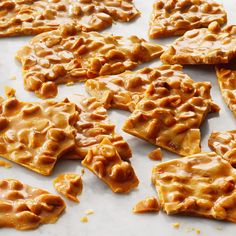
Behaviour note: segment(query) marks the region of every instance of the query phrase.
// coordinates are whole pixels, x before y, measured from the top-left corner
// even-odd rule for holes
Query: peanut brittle
[[[86,89],[89,94],[96,97],[99,100],[104,103],[105,107],[107,108],[111,107],[120,109],[133,111],[137,103],[144,97],[144,93],[149,85],[158,79],[178,78],[187,80],[191,78],[182,72],[182,65],[162,65],[155,68],[144,68],[140,70],[132,72],[133,71],[127,71],[119,75],[116,75],[99,77],[96,79],[91,79],[86,81]]]
[[[25,230],[37,228],[40,224],[53,223],[57,220],[60,215],[64,210],[66,206],[63,200],[58,196],[51,194],[44,190],[32,187],[28,185],[24,184],[17,180],[11,179],[2,179],[0,182],[0,227],[12,227],[19,230]]]
[[[167,36],[180,35],[184,34],[188,30],[200,28],[208,26],[211,22],[216,21],[220,24],[225,24],[227,20],[227,16],[222,6],[216,2],[212,0],[156,0],[153,6],[153,12],[151,18],[150,24],[149,35],[152,38],[165,37]]]
[[[138,186],[139,182],[132,167],[130,163],[122,160],[115,147],[108,138],[104,138],[102,142],[98,146],[94,148],[89,150],[88,154],[82,162],[82,164],[90,170],[101,179],[110,187],[113,192],[118,193],[125,193],[130,191]]]
[[[219,111],[218,105],[213,104],[210,94],[211,86],[209,82],[195,82],[189,78],[188,80],[175,77],[170,77],[164,80],[157,80],[146,90],[144,98],[137,104],[135,109],[131,115],[124,124],[123,129],[126,132],[130,134],[146,140],[153,144],[157,145],[168,150],[183,156],[194,154],[200,152],[200,132],[199,127],[209,112],[215,112]]]
[[[221,29],[219,24],[216,22],[212,22],[207,28],[197,29],[186,32],[183,36],[177,39],[174,43],[170,45],[168,49],[162,54],[161,59],[163,62],[171,64],[214,64],[227,63],[236,56],[236,50],[235,46],[236,42],[236,25],[227,26]]]
[[[103,104],[93,97],[86,98],[83,96],[77,95],[79,96],[70,96],[69,100],[73,102],[77,105],[79,112],[79,119],[76,123],[75,126],[77,134],[76,137],[76,146],[71,152],[66,154],[63,158],[72,159],[84,159],[90,149],[96,147],[106,137],[113,143],[122,159],[127,160],[131,158],[132,154],[131,150],[127,142],[123,138],[123,137],[115,132],[115,125],[110,122],[108,118],[108,114]]]
[[[236,117],[236,104],[235,100],[236,88],[236,61],[234,58],[229,64],[221,65],[216,66],[216,73],[218,78],[218,82],[220,87],[221,93],[224,100],[227,105]]]
[[[79,202],[77,195],[81,194],[83,188],[83,184],[81,176],[77,174],[69,173],[65,173],[67,174],[62,174],[58,175],[56,179],[54,181],[54,186],[57,191],[69,199],[75,202]]]
[[[135,205],[133,209],[133,213],[144,213],[159,212],[160,210],[160,206],[156,198],[154,197],[147,197],[147,198],[139,202]]]
[[[208,144],[210,148],[225,159],[230,162],[233,167],[236,167],[236,130],[231,130],[233,131],[219,132],[213,132],[210,137],[208,141]]]
[[[5,100],[1,101],[0,106],[0,155],[5,158],[17,163],[32,170],[44,175],[49,175],[53,169],[59,157],[69,150],[74,147],[76,131],[74,127],[73,127],[78,118],[78,113],[74,104],[67,102],[60,102],[46,101],[41,103],[35,102],[24,102],[20,101],[15,98],[10,98]]]
[[[142,62],[146,62],[159,57],[163,51],[162,47],[156,44],[147,42],[135,36],[131,36],[127,38],[94,32],[82,32],[77,26],[68,24],[62,26],[57,30],[41,34],[33,38],[29,44],[18,51],[16,57],[22,64],[25,88],[30,91],[34,91],[36,95],[42,98],[48,98],[57,96],[57,88],[56,84],[66,84],[70,82],[78,82],[104,75],[117,74],[121,73],[127,69],[132,69]]]
[[[152,173],[152,183],[156,186],[162,209],[168,214],[189,214],[229,221],[236,222],[236,206],[235,202],[236,196],[236,190],[235,186],[236,180],[236,170],[225,160],[213,152],[209,153],[202,153],[187,157],[176,159],[159,164],[154,167]]]
[[[140,13],[134,6],[132,0],[76,0],[78,1],[70,0],[1,0],[0,5],[0,37],[20,35],[28,35],[37,34],[55,29],[57,29],[61,24],[70,23],[74,23],[80,26],[84,30],[89,31],[93,30],[97,31],[102,30],[112,25],[113,20],[124,22],[129,21],[137,17]]]

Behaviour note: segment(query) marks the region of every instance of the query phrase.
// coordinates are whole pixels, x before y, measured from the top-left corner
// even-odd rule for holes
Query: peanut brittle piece
[[[218,106],[213,104],[210,94],[211,84],[208,82],[195,82],[189,78],[188,80],[175,77],[170,77],[164,80],[156,80],[155,83],[149,85],[149,88],[146,90],[144,98],[137,104],[135,109],[128,119],[124,122],[123,130],[130,134],[146,140],[153,144],[157,145],[168,150],[183,156],[194,154],[200,152],[200,132],[199,127],[209,112],[215,112],[219,111]]]
[[[76,137],[76,146],[70,153],[66,153],[64,158],[69,159],[84,159],[88,152],[91,148],[95,148],[104,138],[108,138],[116,148],[119,154],[123,160],[127,160],[131,158],[132,154],[131,150],[128,144],[123,138],[123,137],[115,132],[115,125],[110,122],[108,118],[108,114],[103,104],[93,97],[86,98],[86,97],[78,95],[79,96],[70,96],[68,99],[77,105],[79,112],[79,119],[76,123],[75,126],[77,134]]]
[[[236,180],[236,170],[231,166],[229,162],[225,160],[213,152],[209,153],[203,153],[169,161],[157,165],[153,168],[152,175],[152,182],[156,187],[160,201],[161,207],[167,214],[188,214],[201,216],[209,218],[214,218],[220,220],[224,220],[236,222],[236,190],[235,186]]]
[[[219,24],[216,22],[212,22],[207,28],[197,29],[186,32],[183,36],[177,39],[174,43],[170,45],[168,49],[162,54],[161,59],[163,62],[171,64],[213,64],[228,63],[232,58],[236,57],[236,50],[235,46],[236,42],[236,25],[227,26],[221,29]]]
[[[64,210],[66,206],[63,200],[59,196],[51,194],[44,190],[32,187],[28,185],[24,184],[17,180],[11,179],[2,179],[0,182],[0,227],[12,227],[18,230],[27,230],[37,228],[40,224],[55,223],[59,217]]]
[[[128,110],[132,112],[135,108],[136,104],[144,97],[144,93],[149,85],[158,79],[178,78],[187,80],[191,78],[182,72],[182,65],[162,65],[155,68],[144,68],[140,70],[132,72],[133,71],[126,71],[120,75],[116,75],[99,77],[96,79],[91,79],[86,81],[86,90],[91,96],[95,96],[99,100],[104,103],[106,108],[112,107],[124,110]]]
[[[146,213],[159,212],[160,210],[160,206],[156,198],[154,197],[147,197],[147,198],[139,202],[135,205],[133,209],[133,213]]]
[[[213,132],[210,137],[208,141],[208,144],[211,149],[219,155],[223,157],[225,159],[230,162],[230,164],[234,167],[236,167],[236,130],[231,130],[233,131],[217,132]]]
[[[69,199],[75,202],[79,202],[77,195],[81,194],[83,188],[83,184],[81,176],[77,174],[69,173],[65,173],[67,174],[62,174],[58,175],[56,179],[54,181],[54,186],[57,191]]]
[[[132,69],[142,62],[147,62],[160,56],[163,51],[163,47],[153,43],[149,43],[135,36],[131,36],[127,38],[104,33],[102,34],[95,32],[82,32],[77,26],[68,24],[62,26],[57,30],[41,34],[33,38],[27,46],[25,46],[17,52],[16,58],[22,63],[25,88],[30,91],[34,91],[36,95],[42,98],[48,98],[57,96],[57,84],[66,84],[70,82],[78,82],[104,75],[117,74],[124,72],[127,69]]]
[[[102,142],[98,146],[94,148],[89,150],[88,154],[82,162],[82,164],[90,170],[101,179],[110,187],[113,192],[118,193],[125,193],[130,191],[138,186],[139,182],[132,167],[130,163],[122,160],[115,147],[108,138],[104,138]]]
[[[124,22],[129,21],[137,17],[140,13],[134,6],[132,0],[87,0],[50,0],[1,0],[0,5],[0,37],[20,35],[28,35],[37,34],[56,29],[62,24],[69,23],[74,23],[80,26],[82,30],[90,31],[94,30],[97,31],[102,30],[112,25],[113,20]]]
[[[10,98],[0,102],[0,155],[5,158],[10,160],[41,174],[45,175],[49,175],[53,169],[59,157],[75,146],[75,139],[76,131],[74,127],[73,127],[78,118],[78,113],[74,104],[67,102],[60,102],[46,101],[41,103],[35,102],[24,102],[20,101],[15,98]]]
[[[222,65],[217,65],[216,68],[216,72],[222,96],[225,102],[230,109],[236,117],[236,101],[235,97],[236,91],[236,60],[234,59],[228,64]]]
[[[212,22],[216,20],[219,24],[223,24],[227,22],[227,17],[226,13],[221,4],[219,4],[212,0],[156,0],[153,6],[153,11],[150,22],[149,37],[154,38],[163,37],[177,35],[183,35],[186,31],[199,28],[206,27]]]

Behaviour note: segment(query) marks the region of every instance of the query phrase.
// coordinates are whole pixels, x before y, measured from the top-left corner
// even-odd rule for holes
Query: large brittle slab
[[[236,92],[236,60],[232,60],[229,64],[221,65],[217,65],[216,68],[216,72],[222,96],[225,102],[236,117],[236,100],[235,96]]]
[[[140,13],[134,6],[132,0],[76,0],[30,0],[1,0],[0,5],[0,37],[20,35],[28,35],[37,34],[56,29],[62,24],[69,23],[74,23],[80,26],[82,30],[93,31],[102,30],[112,25],[113,20],[125,22],[129,21],[137,17]]]
[[[88,154],[82,162],[82,164],[90,170],[106,183],[110,187],[113,192],[118,193],[125,193],[130,191],[138,186],[139,182],[132,167],[130,163],[122,160],[115,147],[108,138],[104,138],[102,142],[95,148],[89,150]]]
[[[211,86],[209,82],[195,82],[189,78],[188,80],[175,77],[170,77],[164,80],[157,80],[146,90],[144,98],[137,104],[133,112],[124,124],[123,129],[126,132],[130,134],[146,140],[156,145],[183,156],[194,154],[200,152],[200,132],[199,128],[208,113],[219,111],[218,106],[213,104],[210,94]]]
[[[163,62],[171,64],[214,64],[227,63],[236,56],[236,51],[235,47],[236,41],[236,25],[227,26],[221,29],[219,24],[216,22],[212,22],[207,28],[197,29],[186,32],[183,36],[177,39],[174,43],[170,45],[168,49],[162,54],[161,59]]]
[[[117,74],[121,73],[127,69],[132,69],[142,62],[146,62],[159,57],[163,51],[162,47],[156,44],[147,42],[135,36],[131,36],[127,38],[94,32],[82,32],[77,26],[68,24],[62,26],[57,30],[41,34],[32,39],[29,45],[25,46],[17,53],[16,58],[22,63],[25,87],[27,90],[35,92],[37,96],[44,98],[55,97],[57,94],[57,88],[56,84],[84,81],[88,79],[104,75]]]
[[[32,170],[44,175],[49,175],[53,169],[59,157],[61,156],[75,146],[75,141],[76,131],[74,125],[78,118],[78,113],[75,105],[68,102],[62,102],[46,101],[41,103],[35,102],[24,102],[20,101],[15,98],[10,98],[0,102],[0,155],[5,158],[17,163]]]
[[[184,34],[186,31],[199,28],[206,27],[212,22],[216,21],[220,24],[224,24],[227,20],[227,16],[221,4],[219,4],[212,0],[156,0],[153,6],[153,11],[150,22],[149,36],[152,38],[165,37],[167,36],[180,35]]]
[[[40,224],[53,223],[55,222],[66,207],[64,201],[58,196],[51,194],[44,190],[32,187],[28,185],[24,184],[17,180],[11,179],[2,179],[0,182],[0,227],[11,227],[15,228],[19,230],[25,230],[37,228]]]
[[[95,96],[99,101],[103,102],[106,108],[112,107],[115,108],[132,111],[134,110],[137,103],[144,97],[144,93],[149,85],[157,80],[164,80],[170,78],[168,77],[175,78],[185,79],[187,80],[191,78],[182,72],[182,65],[162,65],[155,68],[147,68],[147,67],[137,71],[125,71],[124,73],[117,75],[99,77],[96,79],[91,79],[87,80],[85,84],[87,92],[92,96]]]
[[[230,162],[230,164],[234,167],[236,167],[236,130],[231,130],[233,131],[217,132],[213,132],[209,138],[208,143],[209,147],[215,152],[219,155],[223,157],[225,159]]]
[[[104,138],[108,138],[116,148],[118,152],[122,159],[127,160],[131,158],[132,154],[131,150],[128,144],[121,135],[117,134],[115,130],[115,125],[110,122],[108,118],[108,114],[103,104],[93,97],[86,98],[79,95],[69,96],[69,100],[76,104],[78,108],[79,112],[79,118],[75,125],[76,131],[76,146],[71,152],[66,154],[63,158],[72,159],[83,159],[87,154],[89,150],[96,147]]]
[[[235,186],[236,182],[236,170],[231,166],[229,162],[212,152],[213,153],[202,153],[187,157],[176,159],[159,164],[154,167],[152,173],[152,183],[156,186],[162,209],[168,214],[188,214],[236,222],[236,207],[235,203],[236,199],[236,190]]]

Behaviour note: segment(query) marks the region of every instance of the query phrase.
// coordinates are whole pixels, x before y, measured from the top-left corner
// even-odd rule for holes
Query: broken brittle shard
[[[70,0],[1,0],[0,5],[0,37],[14,36],[19,35],[31,35],[53,30],[58,28],[62,24],[69,23],[73,23],[79,26],[82,30],[89,31],[100,31],[112,25],[113,21],[127,22],[132,20],[140,14],[133,4],[132,0],[77,0],[78,1]]]
[[[162,209],[168,214],[179,214],[194,215],[221,220],[231,221],[236,223],[236,207],[235,203],[236,199],[236,191],[235,187],[236,181],[236,171],[230,164],[230,163],[212,151],[211,153],[203,153],[169,161],[157,165],[153,168],[152,175],[152,182],[156,187]]]
[[[165,79],[156,80],[155,83],[150,84],[148,89],[146,90],[144,98],[136,105],[135,109],[128,119],[124,122],[123,130],[130,134],[146,140],[153,144],[166,149],[177,154],[184,156],[195,154],[200,152],[200,130],[199,128],[209,112],[218,112],[219,108],[212,100],[210,94],[211,84],[208,82],[196,82],[189,78],[169,77]]]
[[[160,206],[156,198],[157,197],[148,197],[143,200],[139,201],[133,208],[133,213],[137,213],[141,214],[146,213],[152,213],[159,212],[160,210]]]
[[[105,138],[100,144],[94,148],[89,150],[88,154],[82,162],[82,164],[90,170],[101,179],[110,187],[113,192],[118,193],[126,193],[137,187],[139,183],[139,181],[130,163],[122,160],[114,145],[110,141],[109,139]]]
[[[41,224],[54,223],[59,217],[64,210],[66,206],[63,200],[59,196],[51,194],[44,190],[32,187],[28,185],[24,184],[17,180],[13,179],[2,179],[0,182],[0,227],[10,227],[14,228],[18,230],[27,230],[37,228]]]
[[[149,36],[152,38],[165,37],[167,36],[182,35],[187,31],[190,30],[204,27],[208,27],[211,22],[216,21],[220,24],[224,24],[227,20],[227,16],[225,11],[222,5],[213,0],[155,0],[153,7],[153,11],[150,22]]]
[[[167,50],[162,54],[161,59],[163,62],[171,64],[215,64],[228,63],[232,59],[236,57],[236,51],[235,47],[236,41],[236,26],[232,25],[221,28],[217,22],[212,22],[207,28],[197,29],[186,32],[183,36],[179,38],[171,44]]]
[[[34,91],[36,95],[42,98],[48,98],[57,96],[57,84],[66,84],[70,82],[77,82],[84,81],[90,78],[94,78],[99,76],[117,74],[121,73],[128,69],[133,69],[139,64],[143,62],[147,62],[159,57],[163,51],[163,47],[153,43],[149,43],[135,36],[130,36],[128,39],[120,36],[114,36],[110,34],[102,34],[95,32],[82,32],[80,28],[74,25],[67,24],[62,26],[57,30],[41,34],[33,38],[28,45],[18,51],[16,57],[22,64],[23,73],[25,88],[30,91]]]

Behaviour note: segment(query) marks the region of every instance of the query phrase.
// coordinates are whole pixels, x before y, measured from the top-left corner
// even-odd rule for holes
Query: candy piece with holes
[[[127,69],[133,69],[139,64],[143,62],[147,62],[159,57],[163,51],[163,47],[153,43],[149,43],[135,36],[131,36],[127,38],[119,36],[115,36],[107,33],[102,34],[95,32],[82,32],[78,26],[68,24],[62,25],[59,29],[41,34],[33,38],[28,45],[21,48],[17,53],[16,57],[22,64],[23,73],[25,88],[30,91],[34,91],[36,95],[42,98],[48,98],[57,96],[57,84],[66,84],[70,82],[78,82],[104,75],[109,75],[122,73]]]
[[[75,147],[75,142],[76,130],[74,126],[78,118],[78,113],[75,104],[67,102],[62,102],[46,101],[41,103],[37,102],[22,102],[15,98],[9,98],[0,102],[0,155],[5,158],[17,163],[34,171],[44,175],[49,175],[52,171],[58,159],[66,152]]]
[[[171,64],[213,64],[228,63],[232,58],[236,57],[236,50],[235,46],[236,42],[236,25],[227,26],[221,29],[220,25],[216,22],[212,22],[207,28],[197,29],[186,32],[183,36],[179,38],[171,44],[167,50],[162,54],[161,59],[163,62]]]
[[[156,198],[154,197],[147,197],[146,199],[142,200],[135,205],[133,209],[133,213],[152,213],[159,212],[160,208],[160,206]]]
[[[211,153],[203,153],[169,161],[157,165],[153,168],[152,175],[152,182],[156,187],[160,201],[161,207],[167,214],[179,214],[196,215],[214,219],[231,221],[236,223],[236,190],[235,186],[236,182],[236,171],[230,164],[230,163],[212,151]]]
[[[146,91],[143,99],[136,105],[135,109],[128,119],[124,122],[123,130],[130,134],[146,140],[156,145],[183,156],[199,153],[201,151],[200,146],[200,132],[199,128],[202,123],[209,112],[218,112],[219,110],[218,106],[214,104],[211,99],[210,92],[211,86],[209,82],[195,82],[190,79],[186,80],[185,78],[169,77],[170,78],[156,80],[154,84],[153,82]]]
[[[125,71],[124,73],[117,75],[111,75],[100,77],[93,79],[87,80],[85,85],[87,91],[91,96],[95,96],[99,101],[103,102],[106,108],[110,107],[124,110],[128,110],[132,112],[135,108],[136,104],[143,98],[146,90],[149,85],[157,80],[166,80],[169,78],[176,78],[189,80],[191,78],[182,72],[182,65],[162,65],[155,68],[147,68],[147,67],[137,71]]]
[[[89,150],[88,154],[82,162],[82,164],[90,170],[101,179],[110,187],[113,192],[118,193],[125,193],[130,191],[138,186],[139,182],[132,167],[130,163],[122,160],[115,147],[110,141],[109,139],[105,138],[98,146],[93,149]]]
[[[81,176],[77,174],[71,173],[67,173],[63,174],[59,174],[54,181],[54,186],[57,191],[66,197],[70,200],[75,202],[79,202],[77,195],[81,194],[83,188],[83,184]]]
[[[115,0],[80,0],[76,1],[72,0],[30,0],[1,0],[0,5],[0,37],[14,36],[19,35],[31,35],[53,30],[58,28],[61,24],[70,23],[74,23],[82,29],[86,31],[99,31],[111,26],[114,20],[124,22],[130,21],[137,17],[140,13],[135,7],[132,0],[123,0],[119,1]]]
[[[66,206],[63,200],[59,196],[51,194],[44,190],[32,187],[28,185],[24,184],[17,180],[13,179],[2,179],[0,182],[0,227],[10,227],[14,228],[18,230],[27,230],[37,228],[40,224],[55,223],[59,217],[64,210]]]
[[[150,22],[149,37],[154,38],[163,37],[177,35],[183,35],[186,31],[199,28],[206,27],[212,22],[216,21],[220,24],[224,24],[227,20],[227,16],[225,11],[222,6],[216,2],[212,0],[155,0],[153,7],[153,11]]]

